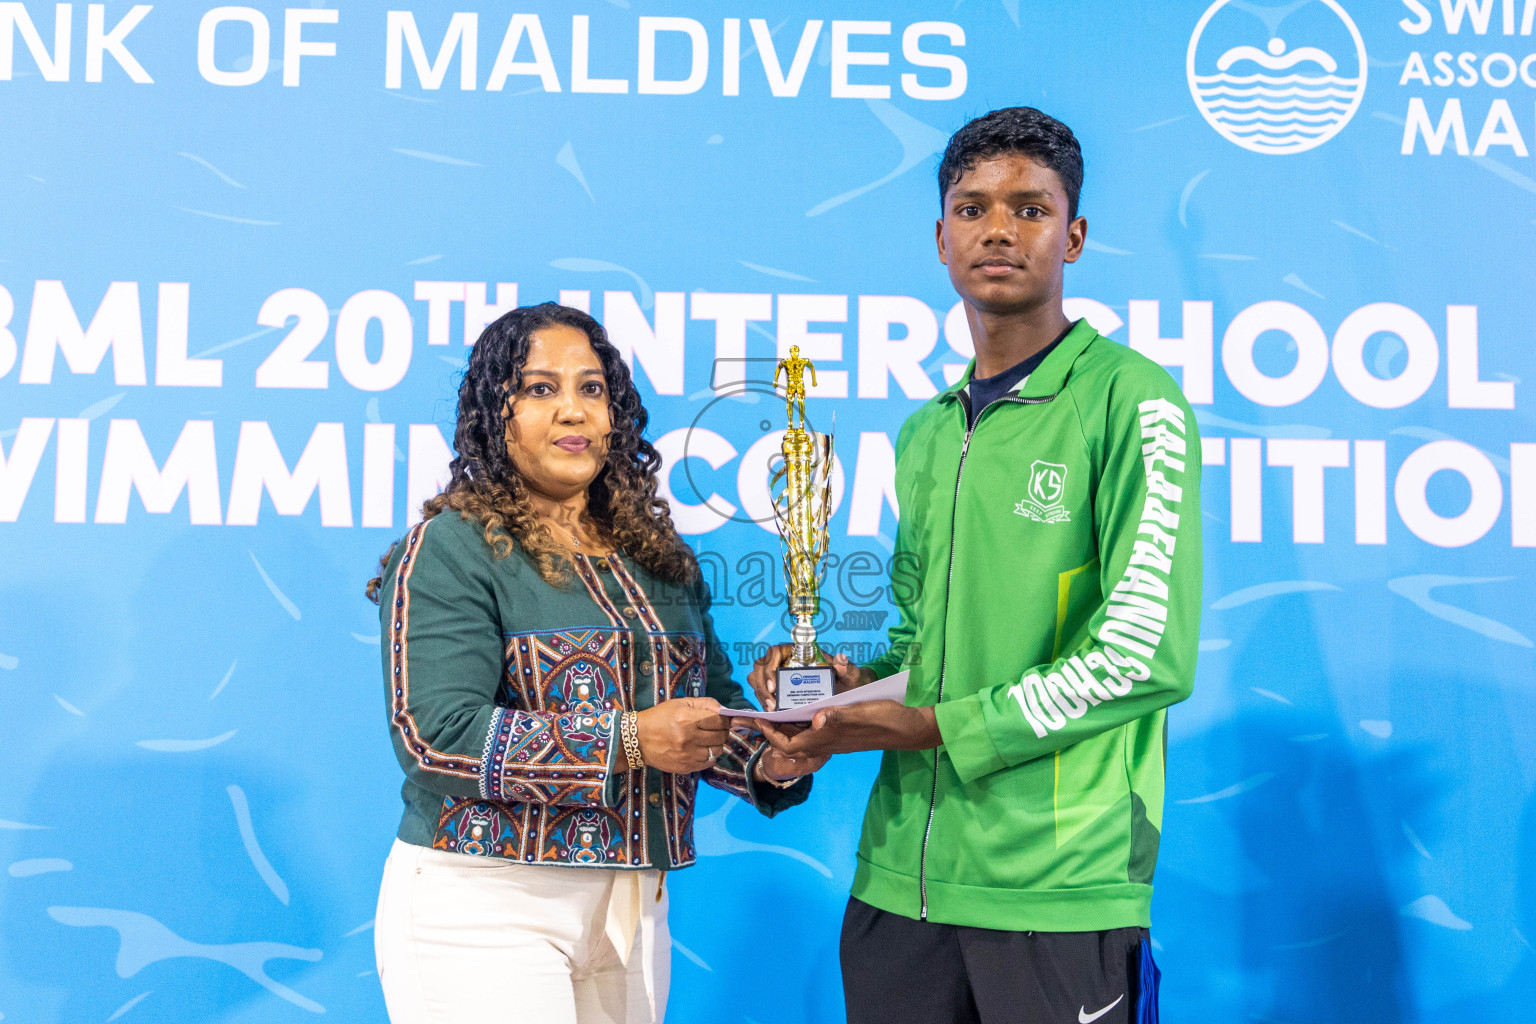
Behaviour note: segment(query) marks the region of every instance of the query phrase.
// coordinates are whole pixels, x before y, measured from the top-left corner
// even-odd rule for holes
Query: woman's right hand
[[[777,709],[774,695],[776,671],[790,656],[791,644],[780,644],[770,647],[765,655],[757,659],[749,673],[748,680],[763,710],[771,712]],[[873,681],[873,674],[865,668],[855,665],[843,654],[838,654],[828,663],[834,670],[834,692],[841,693]]]
[[[719,714],[720,703],[709,697],[682,697],[668,700],[637,714],[638,737],[644,763],[661,771],[677,774],[687,774],[701,771],[713,764],[723,751],[730,724],[727,718]]]

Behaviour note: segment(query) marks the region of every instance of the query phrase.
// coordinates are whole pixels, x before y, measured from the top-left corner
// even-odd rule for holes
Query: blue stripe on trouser
[[[1140,943],[1139,974],[1134,1020],[1135,1024],[1159,1024],[1158,995],[1161,973],[1154,961],[1149,937]]]

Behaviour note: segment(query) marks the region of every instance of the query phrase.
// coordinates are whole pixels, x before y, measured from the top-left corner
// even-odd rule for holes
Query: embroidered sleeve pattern
[[[752,788],[749,784],[747,774],[749,764],[766,742],[760,733],[745,726],[734,726],[727,735],[725,747],[718,757],[716,763],[703,773],[703,780],[708,784],[755,803]]]
[[[482,795],[494,800],[602,806],[616,716],[609,710],[596,715],[570,714],[548,717],[508,708],[497,708],[493,714],[481,781]]]
[[[393,590],[393,600],[388,619],[388,642],[387,651],[391,698],[391,720],[398,733],[404,749],[420,773],[447,776],[459,779],[474,779],[481,773],[481,761],[474,757],[458,756],[435,749],[421,734],[412,702],[410,663],[411,581],[416,569],[422,538],[429,524],[429,519],[413,528],[403,542],[405,550],[396,568]]]
[[[618,713],[631,705],[619,678],[630,653],[626,636],[609,627],[591,627],[571,630],[515,634],[505,639],[504,679],[484,751],[480,798],[444,800],[434,841],[435,848],[542,863],[582,867],[645,867],[648,829],[639,775],[619,770],[616,787],[608,785],[617,768],[613,759]]]
[[[482,760],[481,794],[490,800],[603,807],[617,729],[617,714],[625,704],[618,681],[619,642],[611,629],[595,629],[518,635],[509,639],[506,669],[505,704],[494,710]]]

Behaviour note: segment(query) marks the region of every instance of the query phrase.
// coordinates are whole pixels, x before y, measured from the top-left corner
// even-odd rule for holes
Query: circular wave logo
[[[1227,140],[1256,153],[1283,155],[1311,150],[1335,136],[1353,117],[1363,98],[1367,77],[1367,59],[1363,41],[1354,22],[1335,0],[1272,8],[1235,0],[1216,0],[1201,17],[1190,40],[1186,64],[1188,84],[1197,107],[1210,125]]]

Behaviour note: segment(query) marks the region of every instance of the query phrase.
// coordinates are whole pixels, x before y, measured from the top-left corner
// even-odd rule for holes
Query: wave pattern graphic
[[[313,1013],[324,1014],[325,1007],[267,976],[265,968],[268,962],[275,960],[294,960],[316,962],[322,959],[322,951],[273,942],[260,941],[228,944],[203,944],[185,939],[154,918],[138,912],[105,908],[55,906],[48,908],[48,913],[56,922],[75,927],[109,927],[118,931],[120,942],[116,963],[117,976],[126,979],[157,962],[185,958],[201,958],[225,964],[240,972],[276,996]]]
[[[801,862],[827,878],[831,878],[833,873],[825,864],[799,850],[784,846],[759,843],[738,838],[730,832],[727,821],[729,815],[739,802],[735,800],[727,800],[719,809],[707,815],[695,819],[695,841],[699,848],[711,856],[721,856],[742,853],[760,853],[777,854]]]
[[[1279,154],[1309,149],[1332,136],[1349,120],[1363,93],[1364,79],[1333,75],[1271,74],[1236,75],[1223,73],[1193,77],[1193,88],[1197,102],[1212,125],[1227,138],[1255,151]]]
[[[1515,577],[1487,578],[1425,574],[1399,577],[1387,581],[1387,589],[1409,600],[1428,613],[1456,625],[1491,639],[1527,648],[1533,647],[1533,641],[1505,623],[1435,599],[1430,596],[1433,590],[1444,586],[1505,582]]]

